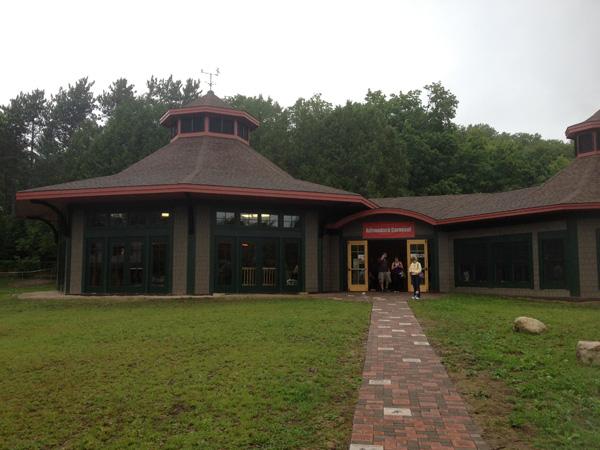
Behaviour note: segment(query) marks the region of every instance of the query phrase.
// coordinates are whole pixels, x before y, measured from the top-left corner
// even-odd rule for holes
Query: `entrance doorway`
[[[378,277],[378,261],[383,253],[387,253],[389,267],[396,257],[403,263],[405,277],[398,279],[398,285],[394,287],[401,292],[413,291],[408,272],[411,256],[415,255],[423,267],[425,274],[424,279],[421,285],[421,292],[427,292],[429,285],[429,265],[427,248],[428,240],[404,239],[372,239],[370,240],[355,240],[347,242],[347,285],[349,291],[376,291],[380,289]],[[387,288],[392,290],[392,285]]]

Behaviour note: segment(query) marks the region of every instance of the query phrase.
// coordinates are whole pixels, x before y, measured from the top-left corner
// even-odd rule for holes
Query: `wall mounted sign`
[[[415,236],[415,230],[414,223],[410,222],[371,222],[369,223],[363,223],[362,235],[363,239],[388,239],[407,238],[411,238]]]

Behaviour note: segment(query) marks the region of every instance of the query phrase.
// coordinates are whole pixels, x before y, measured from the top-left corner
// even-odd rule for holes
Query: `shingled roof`
[[[574,139],[577,133],[584,131],[595,129],[600,129],[600,110],[599,110],[584,121],[570,126],[567,128],[565,133],[566,137],[570,139]]]
[[[296,179],[254,150],[248,145],[236,139],[207,136],[196,136],[177,139],[122,171],[114,175],[93,178],[31,189],[21,192],[38,192],[60,190],[96,189],[138,186],[183,185],[200,185],[290,191],[298,191],[316,193],[350,195],[362,198],[357,194]]]
[[[214,94],[213,90],[209,90],[205,95],[194,100],[182,106],[184,107],[182,108],[202,107],[204,106],[209,107],[229,109],[233,109],[232,106],[227,103]]]
[[[381,208],[392,208],[410,211],[427,216],[439,222],[498,214],[507,214],[519,211],[532,211],[552,206],[582,205],[600,203],[600,155],[593,155],[583,158],[577,158],[567,167],[541,185],[528,188],[497,193],[483,193],[455,195],[386,198],[370,199]]]

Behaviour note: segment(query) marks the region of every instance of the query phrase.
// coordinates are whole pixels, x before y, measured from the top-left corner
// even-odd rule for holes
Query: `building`
[[[260,123],[246,112],[234,109],[211,92],[179,109],[168,110],[159,122],[171,130],[171,142],[118,174],[21,191],[17,195],[17,215],[45,221],[56,229],[59,246],[58,288],[70,294],[151,293],[200,295],[221,292],[319,292],[367,290],[376,259],[384,250],[406,262],[411,255],[419,257],[425,270],[424,291],[453,291],[565,298],[600,298],[600,180],[600,111],[585,121],[567,128],[567,136],[575,142],[576,157],[571,165],[541,185],[502,193],[369,199],[357,194],[295,179],[249,147],[249,135]]]

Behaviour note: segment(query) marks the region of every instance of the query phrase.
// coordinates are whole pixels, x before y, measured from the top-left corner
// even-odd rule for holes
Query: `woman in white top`
[[[411,256],[411,263],[409,267],[409,273],[411,277],[411,281],[413,288],[413,294],[412,299],[416,300],[420,299],[420,292],[421,274],[423,269],[420,263],[415,256]]]

